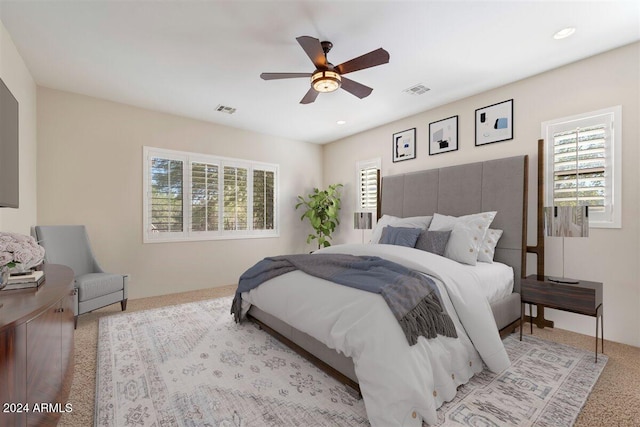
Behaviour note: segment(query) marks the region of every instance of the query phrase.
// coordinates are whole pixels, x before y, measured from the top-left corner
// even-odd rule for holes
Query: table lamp
[[[372,229],[372,212],[354,212],[354,228],[362,230],[362,242],[364,245],[364,230],[368,229]]]
[[[549,280],[558,283],[579,283],[579,280],[564,277],[564,256],[565,252],[564,239],[567,237],[588,237],[589,233],[588,206],[554,206],[545,208],[545,235],[549,237],[562,237],[562,277],[549,277]]]

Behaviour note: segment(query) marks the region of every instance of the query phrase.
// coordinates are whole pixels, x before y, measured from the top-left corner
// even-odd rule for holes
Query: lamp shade
[[[372,229],[372,212],[354,212],[354,229]]]
[[[545,208],[545,235],[551,237],[588,237],[589,231],[588,206],[556,206]]]

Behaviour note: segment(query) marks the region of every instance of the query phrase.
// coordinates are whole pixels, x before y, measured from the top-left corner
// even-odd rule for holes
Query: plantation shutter
[[[277,187],[278,165],[149,147],[144,147],[143,176],[144,191],[143,212],[144,243],[177,241],[272,237],[278,236],[277,203]]]
[[[585,127],[576,127],[572,129],[560,131],[553,134],[554,156],[553,206],[589,206],[590,212],[604,212],[608,193],[606,172],[607,154],[606,145],[608,126],[604,123],[600,123]]]
[[[149,201],[147,205],[149,210],[150,224],[151,232],[168,232],[172,233],[184,231],[183,202],[184,189],[183,184],[183,173],[184,161],[180,160],[164,158],[152,157],[150,160],[149,177],[151,185],[151,190],[148,194]]]
[[[376,212],[377,207],[378,187],[378,171],[380,168],[380,159],[358,162],[357,168],[358,190],[358,202],[359,210]]]
[[[224,185],[223,229],[227,231],[232,230],[248,230],[248,199],[248,184],[247,179],[248,169],[239,167],[228,166],[224,166],[224,176],[223,187]]]
[[[198,162],[191,163],[191,231],[217,231],[219,228],[219,177],[219,169],[218,165]]]
[[[275,173],[271,171],[256,169],[253,170],[253,230],[273,230],[275,226]]]

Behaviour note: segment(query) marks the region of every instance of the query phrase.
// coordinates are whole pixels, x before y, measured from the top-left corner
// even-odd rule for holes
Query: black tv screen
[[[19,208],[19,139],[18,102],[0,78],[0,207],[4,207]]]

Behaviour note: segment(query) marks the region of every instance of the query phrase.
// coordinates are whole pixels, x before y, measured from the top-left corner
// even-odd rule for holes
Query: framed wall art
[[[412,128],[404,131],[393,134],[392,141],[392,150],[393,148],[392,158],[393,162],[403,161],[416,158],[416,128]]]
[[[429,124],[429,155],[433,155],[451,151],[458,150],[458,115],[434,122]]]
[[[475,110],[475,145],[478,146],[491,143],[509,140],[513,139],[513,99],[495,104]]]

